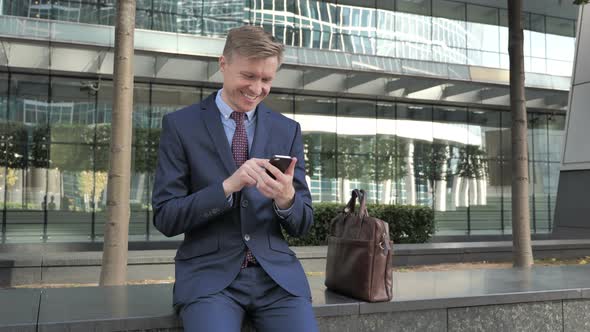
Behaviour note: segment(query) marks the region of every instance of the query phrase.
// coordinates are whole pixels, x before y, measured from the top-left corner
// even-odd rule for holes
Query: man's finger
[[[264,165],[264,166],[277,180],[282,174],[282,173],[278,168],[267,161]]]
[[[285,172],[285,174],[287,174],[293,176],[294,174],[294,170],[297,162],[297,158],[293,156],[291,162],[289,166]]]

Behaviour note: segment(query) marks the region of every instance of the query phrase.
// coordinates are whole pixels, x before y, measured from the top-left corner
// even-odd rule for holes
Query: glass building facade
[[[346,202],[352,188],[366,188],[371,203],[428,205],[435,210],[436,235],[495,235],[511,233],[511,123],[509,107],[377,96],[277,89],[265,100],[268,106],[301,123],[304,138],[307,177],[314,202]],[[110,78],[84,75],[4,70],[0,72],[0,178],[1,236],[4,243],[29,242],[101,241],[106,214],[106,192],[113,90]],[[229,29],[246,23],[262,26],[289,46],[347,53],[501,69],[508,69],[508,33],[506,9],[455,1],[433,0],[362,1],[262,0],[241,1],[159,0],[137,0],[137,28],[215,38],[224,37]],[[162,115],[199,101],[220,87],[218,83],[190,82],[184,84],[139,79],[135,84],[134,99],[130,241],[164,239],[151,225],[151,194]],[[531,227],[534,233],[551,233],[565,119],[565,105],[546,102],[543,107],[528,107]],[[575,44],[575,19],[524,12],[526,72],[559,77],[571,75]],[[39,0],[4,0],[1,4],[2,15],[85,24],[112,25],[115,17],[116,0],[55,1]]]

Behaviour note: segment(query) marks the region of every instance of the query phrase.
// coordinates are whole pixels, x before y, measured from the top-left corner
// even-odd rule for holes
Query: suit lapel
[[[253,143],[249,156],[249,158],[270,158],[266,154],[265,147],[266,149],[271,132],[270,109],[269,109],[261,103],[258,107],[257,114],[257,120]]]
[[[215,102],[216,93],[212,93],[202,104],[204,122],[215,146],[215,149],[218,153],[225,167],[229,174],[233,174],[237,168],[234,161],[230,146],[221,121],[220,112]]]

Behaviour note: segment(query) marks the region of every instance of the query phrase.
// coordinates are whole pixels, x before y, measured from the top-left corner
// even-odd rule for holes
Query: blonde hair
[[[247,58],[264,59],[264,58],[277,57],[279,64],[282,63],[283,58],[284,46],[269,33],[265,31],[260,27],[248,25],[243,26],[231,29],[228,34],[223,52],[224,57],[231,61],[231,57],[234,52]]]

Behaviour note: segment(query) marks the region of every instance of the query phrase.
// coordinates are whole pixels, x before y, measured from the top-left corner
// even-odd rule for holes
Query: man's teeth
[[[258,97],[256,96],[252,96],[245,93],[242,93],[243,95],[249,99],[254,100]]]

